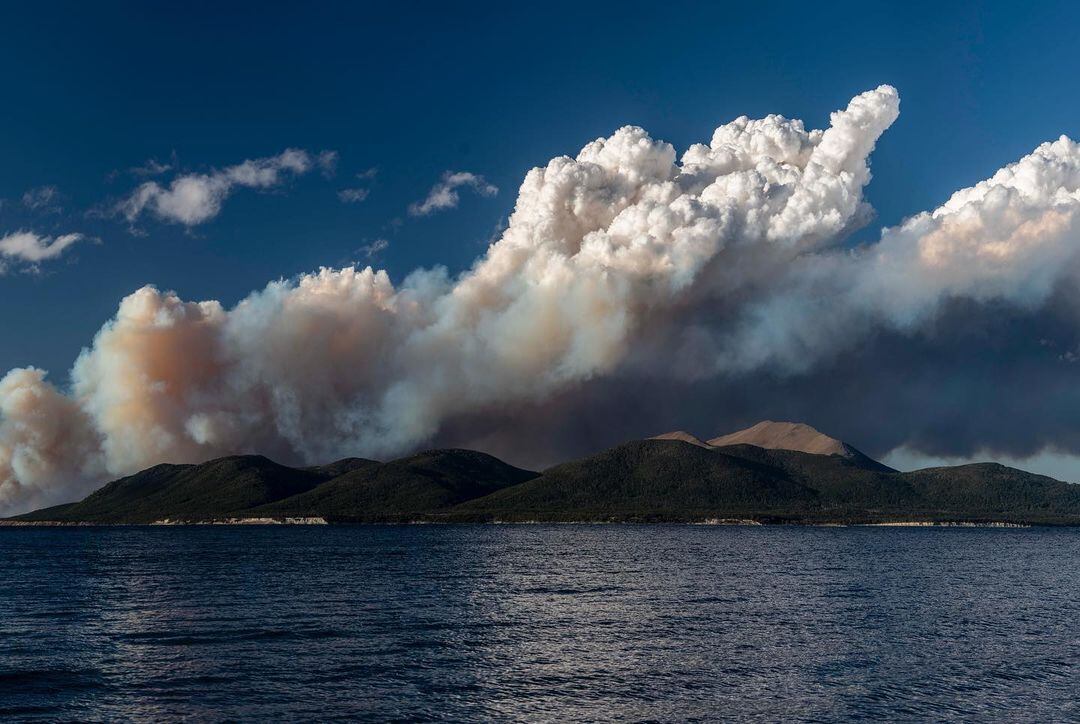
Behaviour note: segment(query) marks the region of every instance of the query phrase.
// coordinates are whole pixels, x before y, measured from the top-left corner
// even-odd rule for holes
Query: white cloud
[[[166,173],[173,169],[175,162],[167,163],[158,162],[156,159],[149,159],[143,165],[129,169],[129,173],[137,177],[148,177],[161,175]]]
[[[456,172],[446,171],[440,182],[433,186],[426,198],[422,201],[411,204],[409,208],[410,215],[417,216],[429,215],[438,211],[456,208],[460,200],[459,188],[470,188],[480,195],[487,197],[494,196],[499,192],[497,187],[485,181],[482,176],[468,172]]]
[[[338,191],[338,197],[342,203],[352,204],[364,201],[369,196],[370,190],[363,188],[348,188]]]
[[[81,234],[75,233],[62,235],[54,237],[48,236],[42,236],[30,231],[19,231],[0,237],[0,260],[6,260],[34,265],[44,261],[51,260],[59,257],[71,246],[85,237]],[[0,272],[5,267],[0,266]]]
[[[324,150],[317,155],[315,161],[323,176],[329,178],[334,176],[340,159],[338,151],[328,150]]]
[[[384,239],[377,239],[369,244],[361,247],[359,251],[368,259],[375,257],[381,252],[386,250],[389,246],[388,240]]]
[[[52,212],[60,210],[58,204],[61,195],[56,186],[48,185],[29,190],[24,193],[22,197],[22,204],[29,209],[36,211],[41,211]]]
[[[289,149],[276,156],[251,160],[206,174],[189,174],[177,177],[166,187],[154,181],[144,183],[116,206],[115,211],[133,223],[143,214],[149,212],[161,220],[191,226],[205,223],[219,214],[223,203],[237,187],[261,189],[268,189],[282,184],[288,175],[303,175],[316,166],[325,168],[334,161],[327,161],[327,154],[337,155],[332,152],[324,152],[314,159],[304,150]]]
[[[338,197],[341,202],[349,204],[359,203],[367,199],[370,193],[370,189],[366,187],[354,187],[342,189],[338,193]],[[372,167],[364,171],[355,174],[356,179],[368,182],[373,181],[377,175],[379,169]]]

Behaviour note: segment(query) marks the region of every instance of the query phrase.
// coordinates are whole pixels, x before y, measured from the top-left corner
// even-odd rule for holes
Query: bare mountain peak
[[[709,440],[708,444],[715,447],[742,444],[747,444],[769,449],[783,449],[815,454],[851,457],[857,453],[854,449],[840,440],[830,437],[810,426],[803,423],[789,422],[762,421],[749,428]]]

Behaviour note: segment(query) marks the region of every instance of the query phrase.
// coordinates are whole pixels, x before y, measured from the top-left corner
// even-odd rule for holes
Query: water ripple
[[[554,720],[709,721],[720,719],[760,720],[971,719],[1062,720],[1080,718],[1080,634],[1075,626],[1080,605],[1072,572],[1080,555],[1080,532],[1069,530],[706,528],[695,526],[533,526],[472,527],[0,529],[0,716],[25,720]]]

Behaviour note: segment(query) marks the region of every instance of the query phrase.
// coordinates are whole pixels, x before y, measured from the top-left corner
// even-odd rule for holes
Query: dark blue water
[[[386,527],[0,529],[0,715],[50,719],[528,719],[603,720],[935,718],[1048,720],[1080,717],[1080,584],[1080,530],[843,529],[663,526],[414,526]]]

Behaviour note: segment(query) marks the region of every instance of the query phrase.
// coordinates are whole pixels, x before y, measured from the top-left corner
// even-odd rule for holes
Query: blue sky
[[[216,298],[230,305],[269,280],[364,259],[362,248],[381,238],[390,244],[375,260],[397,279],[415,267],[442,263],[458,271],[478,255],[511,208],[524,172],[624,124],[638,124],[682,150],[733,117],[779,112],[819,128],[856,93],[887,81],[902,93],[901,117],[875,151],[869,198],[885,225],[930,207],[1050,138],[1080,132],[1080,96],[1068,85],[1079,69],[1073,43],[1080,12],[1066,4],[1019,9],[1015,4],[698,4],[634,3],[440,6],[433,4],[76,4],[8,7],[0,24],[0,81],[5,97],[0,123],[0,234],[29,229],[41,234],[83,233],[95,238],[31,273],[10,272],[0,279],[0,370],[27,364],[47,368],[58,381],[122,296],[149,282],[191,299]],[[186,171],[205,171],[279,153],[288,147],[340,153],[336,176],[308,173],[268,192],[239,190],[216,218],[193,228],[142,218],[137,236],[123,219],[86,215],[123,197],[140,182],[125,170],[155,159]],[[501,190],[494,198],[463,193],[459,208],[419,219],[405,213],[448,170],[479,173]],[[55,185],[62,210],[30,210],[20,202],[24,192]],[[371,191],[361,203],[341,203],[338,191],[363,185]],[[354,178],[374,167],[375,179]]]

